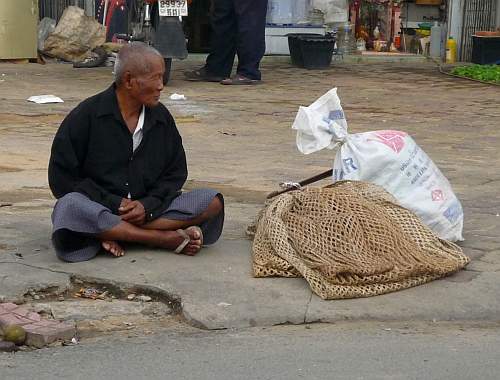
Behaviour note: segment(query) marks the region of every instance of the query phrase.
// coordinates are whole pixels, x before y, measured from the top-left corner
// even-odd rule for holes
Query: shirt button
[[[130,185],[127,183],[129,182],[125,183],[125,187],[126,186]]]

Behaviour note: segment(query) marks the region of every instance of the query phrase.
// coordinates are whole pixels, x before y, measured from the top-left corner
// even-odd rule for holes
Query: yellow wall
[[[37,58],[37,35],[38,13],[38,0],[0,0],[0,59],[12,59],[33,58]]]

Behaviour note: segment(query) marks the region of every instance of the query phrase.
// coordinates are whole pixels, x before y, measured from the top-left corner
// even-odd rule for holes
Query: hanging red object
[[[109,0],[108,8],[105,20],[105,24],[107,29],[109,28],[109,25],[115,9],[122,7],[126,5],[126,0],[111,0],[110,2]]]

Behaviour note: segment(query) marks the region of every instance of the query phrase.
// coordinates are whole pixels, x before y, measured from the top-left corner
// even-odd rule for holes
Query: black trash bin
[[[500,36],[479,36],[476,35],[472,36],[473,40],[472,57],[471,62],[478,64],[500,64]]]
[[[306,37],[299,37],[300,48],[301,50],[304,68],[309,69],[322,69],[330,67],[335,46],[335,38],[331,36],[308,36]]]
[[[300,67],[304,67],[304,65],[301,48],[300,49],[300,44],[299,37],[322,37],[322,34],[310,33],[291,33],[287,35],[288,39],[288,43],[292,65]]]

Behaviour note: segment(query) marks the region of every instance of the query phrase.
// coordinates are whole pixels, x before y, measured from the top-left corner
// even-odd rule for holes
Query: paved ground
[[[210,186],[221,190],[227,197],[227,225],[221,242],[194,258],[182,257],[159,251],[130,247],[126,256],[116,260],[104,255],[88,263],[66,264],[55,259],[50,243],[50,209],[54,202],[47,187],[46,170],[51,140],[63,116],[80,101],[106,87],[111,81],[111,70],[107,68],[77,70],[68,65],[0,64],[0,201],[13,205],[0,208],[0,297],[6,300],[21,301],[28,288],[65,291],[71,274],[151,286],[181,301],[183,315],[194,324],[214,329],[221,328],[351,319],[366,320],[498,320],[500,289],[498,275],[500,267],[500,171],[500,129],[500,99],[498,87],[442,76],[431,63],[343,63],[323,71],[309,71],[293,68],[283,61],[266,61],[263,66],[264,84],[252,87],[234,87],[181,81],[181,71],[198,65],[195,59],[176,64],[172,82],[164,91],[162,99],[175,116],[186,147],[190,170],[188,187]],[[298,180],[327,169],[332,164],[333,152],[326,151],[308,156],[300,155],[295,146],[295,135],[290,128],[299,105],[307,105],[332,87],[338,87],[351,132],[385,129],[400,129],[410,133],[450,180],[465,209],[464,250],[473,260],[466,270],[448,278],[402,292],[366,299],[325,302],[313,295],[303,279],[252,279],[251,274],[251,243],[243,233],[259,209],[266,194],[284,180]],[[25,101],[28,96],[48,93],[63,97],[65,104],[37,105]],[[174,92],[185,94],[188,101],[174,102],[167,98]]]
[[[56,378],[81,380],[165,379],[257,379],[261,380],[326,379],[389,379],[406,380],[435,379],[444,380],[497,379],[500,368],[498,353],[500,346],[500,331],[497,326],[479,326],[435,324],[340,323],[335,325],[284,326],[212,332],[192,331],[173,329],[149,336],[122,335],[89,340],[75,346],[39,350],[35,352],[0,355],[0,370],[4,378],[20,380],[52,380]]]

